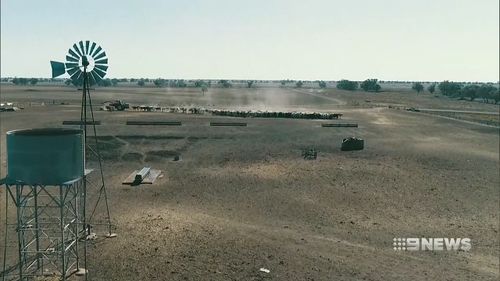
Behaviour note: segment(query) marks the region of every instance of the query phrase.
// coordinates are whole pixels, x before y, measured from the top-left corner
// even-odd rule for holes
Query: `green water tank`
[[[7,181],[11,183],[16,182],[22,182],[28,184],[58,185],[74,179],[80,178],[84,170],[84,150],[83,131],[78,129],[46,128],[42,129],[36,129],[16,130],[7,132]]]

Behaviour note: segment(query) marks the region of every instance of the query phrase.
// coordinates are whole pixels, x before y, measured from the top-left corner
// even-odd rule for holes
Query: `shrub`
[[[379,81],[376,79],[368,79],[364,81],[363,81],[360,86],[363,90],[370,92],[376,92],[380,91],[381,87],[377,82]]]
[[[432,84],[427,88],[428,90],[431,94],[435,92],[435,86],[437,85],[434,84]]]
[[[358,87],[358,82],[346,80],[344,79],[345,80],[341,80],[336,84],[337,89],[348,90],[352,91],[357,89]]]
[[[38,83],[39,79],[35,78],[31,78],[29,81],[30,84],[32,85],[36,85]]]
[[[97,84],[102,87],[107,87],[112,86],[112,81],[108,78],[106,79],[100,80]]]
[[[415,82],[414,84],[413,82],[412,89],[416,91],[418,92],[416,93],[421,93],[419,92],[423,91],[424,87],[421,83],[417,82]]]
[[[16,85],[27,85],[29,81],[27,78],[17,78],[17,77],[12,80],[12,82]]]
[[[164,87],[166,83],[167,82],[163,79],[159,78],[157,80],[156,78],[153,82],[156,87]]]
[[[220,85],[224,88],[228,88],[232,87],[232,84],[227,80],[219,80],[218,83]]]

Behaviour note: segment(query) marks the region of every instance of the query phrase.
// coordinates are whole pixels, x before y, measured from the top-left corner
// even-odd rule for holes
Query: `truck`
[[[116,100],[114,101],[108,101],[104,102],[102,108],[101,106],[101,110],[110,111],[124,111],[124,110],[129,108],[130,107],[129,104],[121,100]]]

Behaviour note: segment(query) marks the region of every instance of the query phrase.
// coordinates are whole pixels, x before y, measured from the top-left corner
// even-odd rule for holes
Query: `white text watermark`
[[[397,251],[449,251],[456,250],[469,251],[471,248],[471,238],[398,238],[393,238],[393,249]]]

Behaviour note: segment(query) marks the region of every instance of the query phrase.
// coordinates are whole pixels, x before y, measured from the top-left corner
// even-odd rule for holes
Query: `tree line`
[[[463,86],[461,83],[446,81],[442,81],[444,82],[439,83],[438,88],[443,95],[456,98],[465,99],[469,99],[471,102],[477,98],[483,99],[482,100],[487,103],[491,100],[496,104],[498,104],[500,100],[500,89],[492,85],[480,84],[482,85],[467,85]]]
[[[435,83],[428,86],[427,89],[431,94],[436,92],[436,87],[442,95],[463,100],[466,99],[473,101],[477,99],[481,99],[484,103],[494,102],[496,105],[500,100],[500,92],[499,88],[489,84],[467,84],[465,85],[461,83],[449,81],[446,80],[437,84]],[[414,82],[411,88],[419,93],[424,91],[424,87],[422,83],[418,82]]]
[[[467,84],[449,81],[448,80],[438,83],[433,83],[427,87],[427,91],[433,94],[438,90],[441,94],[452,98],[465,99],[472,101],[479,99],[486,103],[493,102],[497,105],[500,101],[500,89],[490,84]],[[368,79],[360,83],[344,79],[337,82],[337,89],[352,91],[358,90],[358,87],[368,92],[379,92],[381,89],[377,79]],[[419,82],[414,82],[412,85],[412,89],[418,93],[423,92],[425,88],[423,84]]]
[[[36,85],[39,81],[39,79],[37,78],[17,78],[17,77],[12,79],[12,83],[16,85]]]
[[[497,105],[500,101],[500,93],[499,88],[490,84],[476,84],[447,81],[431,84],[425,89],[432,94],[438,91],[443,95],[453,98],[466,99],[473,101],[480,98],[485,103],[493,102]],[[174,79],[170,80],[159,78],[155,79],[143,78],[135,79],[119,78],[121,79],[113,78],[111,79],[107,78],[98,82],[97,86],[106,87],[116,86],[120,83],[126,82],[133,83],[141,87],[151,83],[157,87],[166,87],[177,88],[194,87],[202,89],[203,94],[208,88],[212,87],[212,81],[198,80],[187,82],[182,79]],[[361,82],[344,79],[337,82],[336,87],[338,89],[352,91],[358,90],[358,88],[368,92],[380,92],[382,88],[379,83],[379,79],[367,79]],[[36,78],[20,78],[16,77],[10,80],[7,78],[2,78],[1,82],[6,82],[10,81],[16,85],[35,85],[40,82],[56,81],[56,79]],[[291,83],[296,88],[301,88],[305,85],[304,81],[288,80],[280,80],[280,85],[284,87]],[[231,88],[233,85],[230,80],[221,79],[216,82],[216,87],[227,88]],[[424,83],[418,82],[412,82],[412,89],[418,93],[425,91]],[[74,81],[68,78],[65,82],[66,85],[82,86],[80,81]],[[320,88],[327,88],[327,82],[320,80],[306,83],[317,83]],[[252,88],[255,84],[256,80],[241,80],[246,83],[247,88]]]
[[[365,91],[370,92],[378,92],[382,89],[379,83],[378,84],[378,79],[367,79],[360,83],[356,81],[352,81],[344,79],[337,82],[337,89],[339,89],[353,91],[358,89],[358,86]]]

